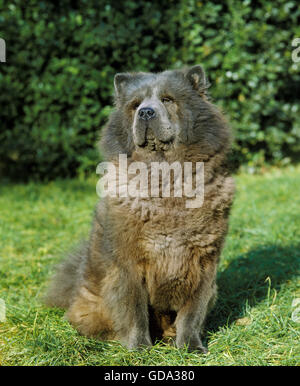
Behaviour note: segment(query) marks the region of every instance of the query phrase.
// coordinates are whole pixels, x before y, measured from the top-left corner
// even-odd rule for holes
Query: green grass
[[[292,319],[292,301],[300,296],[299,279],[300,247],[300,166],[280,170],[274,169],[261,175],[251,175],[241,174],[236,177],[237,193],[231,217],[229,233],[222,257],[218,275],[219,297],[215,308],[208,318],[204,341],[208,346],[209,354],[205,356],[181,350],[159,343],[149,351],[130,352],[116,342],[100,342],[80,336],[63,318],[63,310],[45,308],[41,301],[49,277],[53,271],[53,266],[77,241],[88,235],[94,205],[97,200],[94,181],[65,180],[48,183],[12,184],[2,184],[0,188],[0,297],[6,301],[6,321],[0,324],[0,365],[293,365],[300,365],[300,323]]]

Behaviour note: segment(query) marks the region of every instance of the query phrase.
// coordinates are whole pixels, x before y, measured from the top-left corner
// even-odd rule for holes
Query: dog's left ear
[[[205,72],[201,65],[196,65],[186,70],[185,75],[186,78],[190,83],[195,90],[196,90],[201,94],[205,94],[207,89],[210,85],[206,77]]]

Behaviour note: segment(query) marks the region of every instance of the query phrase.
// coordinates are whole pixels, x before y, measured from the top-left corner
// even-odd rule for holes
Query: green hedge
[[[134,70],[156,71],[200,63],[205,67],[212,85],[210,92],[213,100],[223,109],[230,119],[235,136],[233,159],[237,164],[259,165],[264,162],[287,163],[296,159],[300,149],[300,111],[299,103],[300,63],[293,63],[291,56],[293,39],[300,36],[300,8],[297,0],[255,1],[212,1],[204,2],[192,0],[128,1],[66,1],[8,1],[0,0],[0,37],[5,39],[7,50],[7,62],[0,65],[0,172],[15,178],[49,178],[69,176],[87,171],[94,173],[99,156],[95,146],[100,131],[112,108],[112,93],[113,77],[116,72]]]

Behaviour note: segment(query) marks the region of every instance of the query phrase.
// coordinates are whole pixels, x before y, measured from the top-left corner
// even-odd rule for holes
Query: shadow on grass
[[[215,332],[221,327],[228,325],[244,315],[246,303],[253,306],[263,300],[266,299],[270,282],[265,280],[269,277],[271,281],[271,287],[279,291],[282,284],[298,274],[299,270],[300,252],[300,244],[290,246],[266,245],[252,250],[245,254],[241,255],[236,258],[223,270],[219,272],[217,280],[218,288],[218,299],[214,308],[208,317],[205,328],[206,332]]]

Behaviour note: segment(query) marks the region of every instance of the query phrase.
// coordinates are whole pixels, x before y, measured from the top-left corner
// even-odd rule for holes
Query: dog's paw
[[[204,355],[208,354],[208,349],[202,345],[199,345],[194,347],[192,346],[188,346],[188,352],[192,353],[195,352],[193,353],[206,354]]]
[[[177,336],[176,341],[176,346],[179,348],[187,347],[188,352],[197,352],[203,354],[207,354],[208,352],[207,348],[204,347],[198,333],[195,333],[190,336]]]
[[[151,337],[143,336],[138,337],[134,335],[129,337],[128,338],[125,343],[124,341],[126,347],[130,350],[140,350],[138,351],[152,347],[152,342],[150,338]]]

